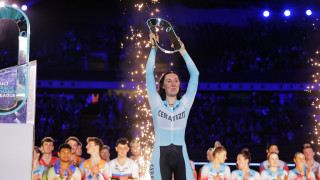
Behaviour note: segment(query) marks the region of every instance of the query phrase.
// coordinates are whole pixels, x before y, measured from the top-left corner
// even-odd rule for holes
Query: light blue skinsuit
[[[156,50],[152,49],[150,53],[146,67],[146,79],[148,98],[152,114],[155,131],[155,139],[151,163],[150,170],[151,178],[157,180],[161,180],[160,163],[160,146],[168,146],[171,144],[182,146],[182,150],[185,164],[186,176],[186,180],[194,180],[194,176],[192,170],[186,148],[185,139],[185,130],[188,116],[196,94],[198,83],[199,72],[191,58],[187,53],[183,55],[183,57],[187,65],[190,74],[190,78],[187,90],[183,97],[179,100],[176,101],[172,108],[165,99],[163,102],[156,89],[156,83],[154,77],[154,73]]]

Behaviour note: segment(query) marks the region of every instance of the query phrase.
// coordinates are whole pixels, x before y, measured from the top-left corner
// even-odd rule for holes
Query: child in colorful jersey
[[[230,180],[231,176],[230,172],[230,168],[226,165],[224,163],[227,158],[227,152],[225,148],[218,142],[215,143],[215,148],[213,149],[212,154],[213,159],[212,162],[210,162],[202,167],[201,172],[201,180],[210,180],[219,179]]]
[[[305,170],[304,166],[306,162],[305,157],[303,153],[298,152],[298,153],[295,154],[294,159],[295,165],[296,165],[295,169],[289,171],[288,178],[288,180],[315,180],[315,176],[313,172],[312,173],[312,168],[310,165],[307,170],[306,168]]]
[[[186,51],[183,43],[179,40],[182,47],[180,51],[179,51],[186,63],[190,74],[190,79],[186,93],[182,97],[181,84],[180,79],[177,74],[171,71],[164,73],[159,82],[159,89],[157,93],[155,80],[153,72],[154,72],[156,51],[157,47],[155,41],[158,37],[151,33],[150,36],[150,40],[152,44],[152,48],[148,60],[146,67],[146,79],[148,99],[152,114],[155,131],[155,138],[150,169],[151,179],[161,180],[167,180],[172,178],[172,174],[174,174],[174,179],[179,180],[194,180],[193,173],[187,152],[185,141],[185,132],[188,116],[196,94],[198,83],[199,72],[191,58]]]
[[[137,163],[133,160],[127,157],[127,153],[129,152],[129,141],[125,138],[121,138],[117,140],[116,145],[116,150],[118,154],[117,157],[109,162],[110,166],[109,173],[111,177],[111,180],[119,180],[123,179],[132,180],[138,180],[139,178],[139,168]]]
[[[260,180],[260,174],[256,171],[249,168],[249,164],[251,160],[251,155],[248,150],[249,149],[244,149],[238,154],[237,159],[237,164],[238,170],[236,170],[232,171],[231,176],[231,180]]]
[[[283,180],[288,179],[288,173],[284,170],[279,168],[278,166],[279,162],[279,158],[277,153],[276,152],[272,152],[268,154],[267,158],[270,165],[268,169],[262,171],[261,176],[261,180],[272,180],[276,179],[279,180]]]
[[[32,180],[46,180],[47,178],[46,174],[48,170],[48,167],[40,165],[40,162],[39,162],[42,156],[42,152],[40,150],[37,146],[34,146],[33,155],[33,167]]]
[[[79,169],[75,165],[71,164],[71,161],[70,161],[72,153],[71,152],[71,146],[67,144],[64,143],[59,146],[58,155],[60,159],[55,163],[54,167],[51,167],[48,172],[48,180],[81,180],[81,173]]]
[[[103,145],[103,141],[96,137],[88,137],[87,140],[87,144],[86,149],[87,147],[87,153],[90,154],[90,158],[81,163],[79,167],[81,172],[81,179],[84,180],[108,180],[109,178],[108,172],[109,168],[109,165],[105,160],[101,159],[100,154],[101,149]]]

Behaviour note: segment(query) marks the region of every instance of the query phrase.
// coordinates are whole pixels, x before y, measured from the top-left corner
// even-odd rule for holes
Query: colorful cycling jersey
[[[100,172],[98,175],[91,176],[91,170],[93,167],[91,163],[90,159],[87,159],[80,164],[79,168],[81,172],[82,180],[108,180],[109,178],[109,173],[108,175],[109,168],[109,164],[105,162],[107,161],[101,159],[98,164],[98,165]]]
[[[270,164],[269,164],[268,160],[265,160],[265,161],[261,163],[259,168],[259,172],[262,173],[262,171],[270,168]],[[289,172],[289,169],[287,165],[284,161],[280,160],[279,159],[278,169],[282,169],[288,172]]]
[[[33,171],[33,174],[39,174],[39,176],[40,180],[46,180],[46,175],[47,167],[40,165],[37,169]]]
[[[218,172],[220,177],[220,178],[226,180],[230,180],[231,176],[231,174],[229,166],[225,165],[226,164],[221,164],[219,168],[217,169],[214,168],[212,163],[210,161],[209,163],[203,166],[201,170],[201,180],[214,180],[214,176],[216,176]]]
[[[305,168],[303,176],[301,173],[300,175],[300,172],[296,169],[292,169],[294,170],[290,170],[288,174],[288,180],[315,180],[315,176],[313,172],[311,170],[309,177],[311,178],[307,178],[306,174],[307,170]]]
[[[40,160],[40,165],[50,167],[48,166],[52,167],[56,164],[54,163],[60,158],[56,157],[52,157],[48,165],[44,160],[43,159],[42,157]]]
[[[139,179],[139,168],[137,163],[135,163],[135,161],[129,158],[127,158],[126,163],[121,166],[118,162],[117,158],[112,160],[108,163],[110,164],[109,173],[111,177],[111,180],[117,180],[121,178],[119,177],[123,177],[127,176],[128,178],[128,180],[135,180]]]
[[[240,169],[232,171],[231,176],[231,180],[243,180],[245,177],[245,173],[241,170]],[[251,169],[250,168],[250,172],[249,170],[250,174],[248,180],[260,180],[260,174],[258,172]]]
[[[288,175],[288,174],[285,170],[281,169],[278,168],[278,172],[276,173],[275,173],[269,169],[263,170],[261,174],[261,180],[272,180],[277,179],[279,175],[281,176],[281,180],[283,180],[286,175]]]
[[[319,169],[320,171],[319,167],[320,169],[320,164],[318,162],[314,161],[314,163],[312,167],[312,171],[315,175],[318,169],[319,174],[320,173]],[[304,169],[308,169],[308,164],[306,163],[305,162]]]
[[[60,176],[59,172],[61,168],[59,164],[61,163],[58,161],[60,160],[56,161],[55,166],[50,168],[47,175],[48,179],[49,180],[61,180],[65,179]],[[68,171],[71,170],[73,174],[72,175],[71,180],[80,180],[81,178],[81,173],[79,169],[75,166],[71,164],[67,170],[65,171],[64,172],[64,177],[67,177],[68,175]]]
[[[152,114],[153,119],[153,123],[155,131],[155,140],[153,149],[151,165],[150,170],[151,179],[161,180],[160,163],[160,146],[168,146],[171,144],[178,145],[182,146],[186,175],[187,180],[194,180],[193,176],[193,172],[191,166],[189,162],[189,158],[187,153],[185,141],[185,130],[188,116],[196,94],[198,83],[199,72],[196,67],[190,56],[186,52],[183,56],[188,68],[190,75],[190,79],[188,85],[187,91],[181,99],[176,101],[172,108],[167,101],[162,101],[162,100],[156,89],[156,83],[154,77],[154,73],[156,50],[152,49],[150,53],[148,61],[146,67],[146,79],[148,98]]]

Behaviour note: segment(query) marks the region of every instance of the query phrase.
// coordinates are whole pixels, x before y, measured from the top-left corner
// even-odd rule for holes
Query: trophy
[[[35,107],[36,66],[36,61],[29,62],[30,23],[25,13],[16,6],[12,6],[1,3],[0,6],[0,21],[4,19],[12,20],[16,24],[19,31],[18,38],[19,45],[18,48],[18,61],[16,66],[8,67],[4,69],[0,69],[0,142],[1,146],[0,150],[0,154],[6,154],[1,158],[0,167],[3,167],[2,171],[4,172],[2,179],[12,179],[13,174],[15,179],[30,179],[32,176],[32,156],[34,141],[34,129]],[[1,36],[6,36],[6,34],[1,34]]]
[[[155,40],[156,44],[159,48],[161,50],[166,53],[167,53],[171,54],[179,51],[182,47],[180,43],[179,42],[178,38],[173,29],[173,28],[169,22],[163,19],[159,18],[151,18],[147,20],[147,24],[151,33],[157,34],[161,34],[162,31],[166,31],[165,32],[169,40],[169,43],[167,39],[163,38],[161,43]],[[170,49],[172,50],[167,50]]]
[[[0,7],[0,19],[9,19],[15,22],[18,28],[19,32],[18,38],[19,42],[18,53],[18,65],[8,68],[0,70],[0,123],[26,123],[27,119],[27,112],[28,86],[29,70],[30,66],[29,59],[29,53],[30,31],[30,24],[28,19],[24,12],[16,7],[8,5],[4,5],[3,7]]]

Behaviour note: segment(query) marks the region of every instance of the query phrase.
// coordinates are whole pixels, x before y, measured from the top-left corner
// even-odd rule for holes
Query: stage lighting
[[[284,15],[288,17],[289,15],[290,17],[291,13],[289,10],[285,10],[284,13]]]
[[[1,1],[0,3],[0,7],[4,7],[5,4],[6,3]]]
[[[311,14],[312,16],[312,12],[309,8],[306,12],[306,15],[310,16]]]
[[[24,11],[26,11],[28,7],[26,5],[22,5],[21,9]]]
[[[265,17],[269,17],[270,14],[269,11],[268,12],[267,10],[263,12],[263,16]]]
[[[17,8],[19,7],[15,4],[12,4],[13,7]]]

